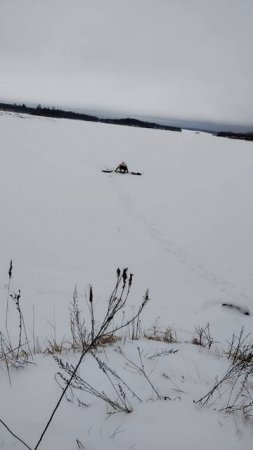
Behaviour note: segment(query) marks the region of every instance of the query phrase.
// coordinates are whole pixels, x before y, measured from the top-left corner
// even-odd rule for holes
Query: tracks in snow
[[[217,286],[222,297],[241,303],[242,301],[249,303],[249,297],[244,293],[239,291],[236,286],[226,280],[222,277],[211,271],[201,263],[195,261],[190,255],[164,236],[162,232],[144,216],[136,208],[131,200],[130,196],[126,193],[122,187],[115,179],[111,178],[113,186],[117,193],[119,198],[119,202],[123,207],[127,215],[131,217],[136,222],[142,225],[146,232],[159,246],[162,250],[170,254],[176,261],[184,266],[189,270],[208,282],[209,284]]]

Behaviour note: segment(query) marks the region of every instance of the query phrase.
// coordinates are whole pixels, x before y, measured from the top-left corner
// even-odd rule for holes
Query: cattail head
[[[119,268],[117,270],[117,278],[119,279],[121,272]]]
[[[89,300],[91,304],[93,301],[93,291],[92,286],[90,286],[89,293]]]
[[[13,266],[12,260],[11,259],[9,268],[8,272],[9,280],[12,278],[12,274]]]
[[[124,285],[126,284],[127,278],[127,272],[128,268],[124,268],[123,270],[122,277]]]
[[[146,292],[144,296],[144,303],[146,303],[150,300],[149,295],[149,290],[146,290]]]
[[[131,273],[129,277],[129,282],[128,283],[130,288],[132,284],[133,274]]]

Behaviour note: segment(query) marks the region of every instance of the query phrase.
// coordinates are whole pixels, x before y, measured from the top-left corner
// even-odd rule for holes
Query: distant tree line
[[[64,110],[55,108],[44,107],[39,104],[35,107],[27,106],[23,103],[24,104],[18,104],[0,103],[0,110],[5,111],[27,114],[37,116],[78,120],[103,123],[136,127],[175,131],[181,132],[183,130],[179,127],[163,125],[158,123],[146,121],[128,117],[119,119],[109,118],[100,118],[94,115],[87,114]]]

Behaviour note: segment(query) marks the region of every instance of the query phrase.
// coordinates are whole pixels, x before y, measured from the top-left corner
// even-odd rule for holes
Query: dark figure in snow
[[[115,170],[115,172],[125,173],[129,173],[129,171],[126,163],[125,162],[121,162]]]

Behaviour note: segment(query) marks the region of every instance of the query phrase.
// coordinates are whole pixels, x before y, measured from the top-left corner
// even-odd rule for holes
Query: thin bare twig
[[[7,429],[9,433],[25,446],[27,449],[32,450],[32,448],[27,444],[19,437],[6,425],[4,421],[0,419],[0,423]]]

